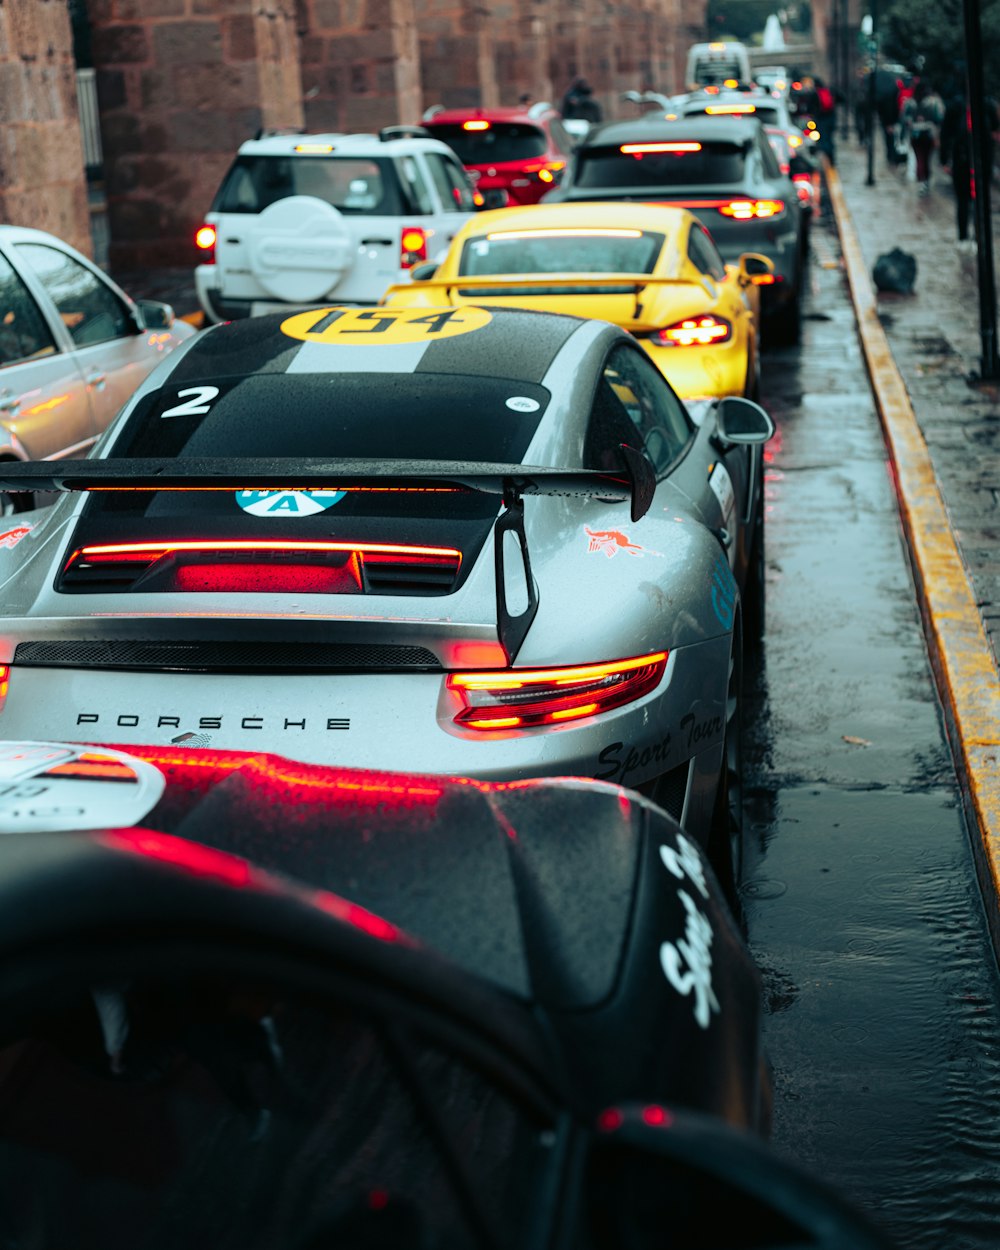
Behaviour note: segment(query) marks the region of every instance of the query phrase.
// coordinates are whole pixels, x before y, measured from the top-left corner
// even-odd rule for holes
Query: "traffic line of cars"
[[[462,228],[472,193],[455,156],[434,138],[276,136],[241,150],[210,223],[217,260],[198,272],[211,329],[180,341],[138,387],[87,458],[0,463],[0,490],[24,509],[0,540],[0,905],[0,1230],[12,1245],[188,1246],[641,1247],[786,1245],[862,1250],[885,1244],[864,1221],[760,1143],[769,1126],[770,1080],[761,1044],[759,979],[733,917],[741,847],[740,706],[743,650],[763,623],[763,446],[774,430],[745,367],[687,405],[658,353],[729,342],[710,332],[745,309],[755,325],[757,283],[775,263],[746,255],[730,273],[691,210],[622,204],[602,223],[588,203],[505,209]],[[440,230],[453,230],[456,267],[406,289],[450,295],[435,302],[329,303],[325,296],[391,285],[426,261]],[[584,292],[554,276],[570,245],[587,252]],[[661,314],[682,322],[695,319],[695,336],[653,341]],[[558,314],[533,305],[539,295],[574,302]],[[503,261],[535,265],[510,285]],[[538,231],[504,214],[537,213]],[[753,327],[739,340],[756,363]],[[446,220],[409,216],[422,203]]]

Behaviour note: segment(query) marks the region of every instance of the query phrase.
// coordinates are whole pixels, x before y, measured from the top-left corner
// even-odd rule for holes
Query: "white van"
[[[749,82],[751,78],[749,56],[746,46],[737,42],[712,42],[694,44],[689,50],[685,80],[688,91],[709,85],[720,84],[725,80],[734,79],[740,83]]]

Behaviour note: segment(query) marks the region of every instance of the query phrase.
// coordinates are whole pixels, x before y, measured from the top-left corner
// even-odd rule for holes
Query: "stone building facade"
[[[522,94],[558,102],[574,76],[587,76],[608,117],[624,114],[620,92],[651,87],[666,92],[680,90],[687,47],[704,36],[705,0],[338,0],[85,0],[89,47],[97,82],[112,265],[122,269],[194,263],[193,236],[239,143],[262,129],[305,127],[309,130],[371,131],[398,121],[417,121],[429,105],[463,106],[515,104]],[[75,63],[67,0],[4,0],[0,5],[0,211],[7,222],[42,225],[88,251],[88,216],[74,82]]]

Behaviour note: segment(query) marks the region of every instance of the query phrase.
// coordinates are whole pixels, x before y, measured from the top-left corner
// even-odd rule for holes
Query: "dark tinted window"
[[[433,135],[449,145],[464,165],[484,165],[523,161],[544,156],[547,149],[546,137],[542,130],[532,125],[521,123],[489,122],[486,129],[465,130],[462,123],[434,125],[428,127]]]
[[[621,145],[580,149],[574,184],[580,188],[631,188],[711,185],[740,182],[743,176],[745,156],[744,147],[731,143],[701,142],[697,151],[622,151],[623,147],[644,146],[662,141],[640,139]]]
[[[6,1246],[116,1250],[278,1250],[319,1245],[347,1249],[384,1246],[418,1250],[467,1250],[484,1245],[468,1215],[470,1206],[504,1245],[523,1245],[534,1209],[534,1189],[544,1167],[546,1125],[479,1071],[405,1026],[388,1031],[379,1017],[230,976],[181,982],[138,978],[68,996],[14,1033],[7,1019],[0,1059],[0,1241]]]
[[[690,259],[700,271],[720,281],[724,280],[726,276],[725,265],[706,228],[693,225],[689,235],[688,250]]]
[[[55,353],[56,346],[51,333],[29,291],[6,258],[0,255],[0,367]]]
[[[403,458],[520,463],[550,398],[543,387],[520,381],[447,374],[304,374],[295,376],[275,373],[237,379],[213,378],[200,385],[188,380],[150,396],[137,410],[114,454],[143,456],[256,457]],[[199,391],[206,392],[197,403],[185,397]],[[194,410],[164,417],[183,407]]]
[[[646,452],[658,476],[665,473],[688,443],[693,428],[683,406],[659,372],[642,353],[629,347],[618,347],[613,350],[605,367],[596,402],[592,432],[587,441],[588,467],[613,468],[617,446],[624,441]],[[621,436],[622,429],[629,431],[626,437]]]
[[[213,211],[257,214],[274,203],[291,196],[306,195],[321,199],[346,214],[398,215],[411,209],[403,200],[403,194],[391,159],[348,156],[267,156],[243,155],[238,158],[226,177],[213,206]]]
[[[429,169],[438,191],[444,211],[463,212],[473,212],[475,207],[471,187],[465,170],[451,159],[434,152],[426,152],[425,157]]]
[[[31,265],[45,286],[76,345],[82,347],[100,343],[136,332],[136,327],[125,304],[102,278],[61,250],[46,245],[17,244],[18,254]]]

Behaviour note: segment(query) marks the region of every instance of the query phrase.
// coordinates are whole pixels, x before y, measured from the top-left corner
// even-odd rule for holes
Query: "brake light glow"
[[[656,343],[663,346],[679,346],[706,345],[728,341],[732,336],[732,327],[729,321],[711,314],[684,319],[655,332],[651,339]]]
[[[702,150],[702,145],[697,142],[688,142],[657,142],[637,143],[621,145],[620,150],[623,154],[636,155],[647,153],[672,152],[677,153],[694,153]]]
[[[734,79],[727,79],[722,83],[723,87],[731,89],[736,89],[739,85],[738,80]]]
[[[723,215],[738,220],[745,220],[769,218],[781,215],[784,211],[784,205],[782,201],[766,200],[735,200],[718,205],[718,211]]]
[[[756,111],[756,106],[751,104],[734,104],[730,105],[711,105],[706,107],[705,112],[710,115],[733,115],[754,114]]]
[[[657,686],[665,670],[668,651],[612,662],[565,668],[453,673],[447,678],[447,687],[463,704],[453,721],[461,727],[481,731],[530,728],[560,724],[598,714],[637,700]]]
[[[217,235],[216,226],[209,224],[204,224],[197,231],[195,237],[195,244],[201,254],[200,261],[205,264],[214,264]]]
[[[326,154],[332,152],[334,149],[333,145],[328,144],[306,143],[295,145],[294,150],[297,152],[307,154]]]
[[[2,709],[7,697],[11,670],[9,665],[0,665],[0,711]]]
[[[486,236],[489,241],[521,239],[556,238],[621,238],[636,239],[642,237],[642,230],[628,228],[584,228],[537,229],[491,232]]]
[[[484,131],[490,129],[491,123],[486,120],[469,120],[462,123],[463,130],[470,131]]]
[[[408,269],[428,259],[428,232],[421,227],[407,226],[401,231],[401,253],[400,260],[401,268]]]

